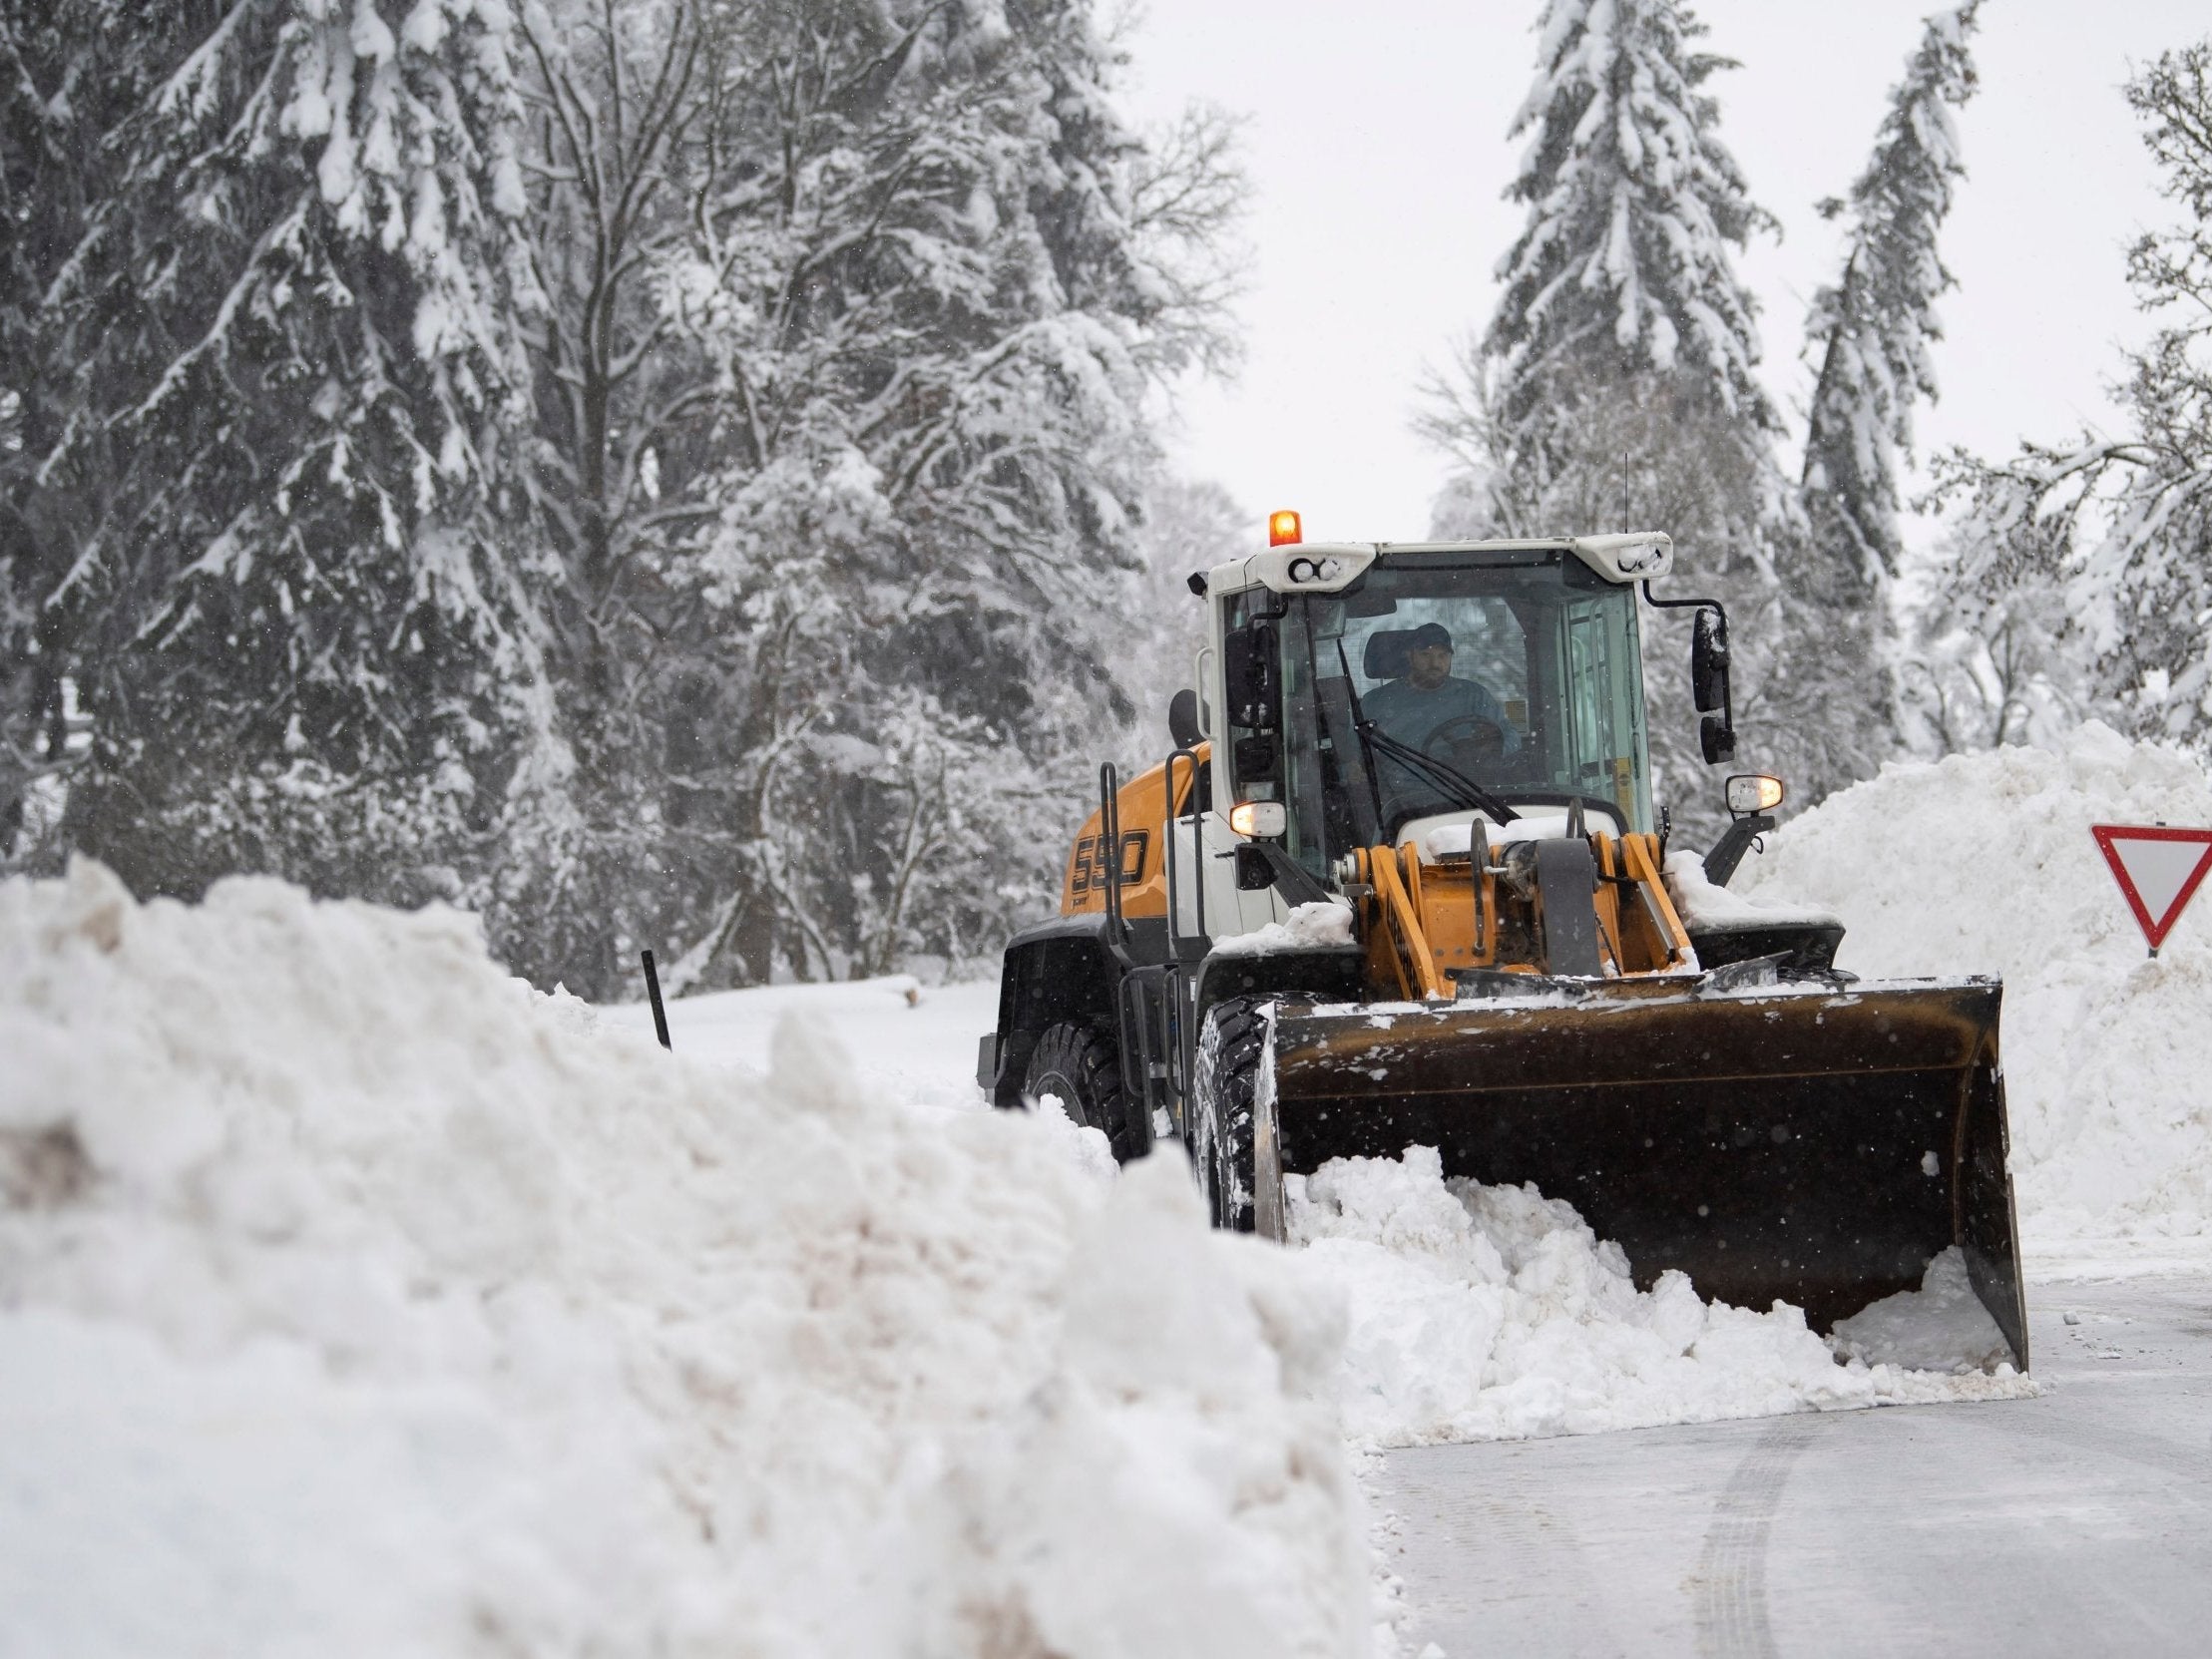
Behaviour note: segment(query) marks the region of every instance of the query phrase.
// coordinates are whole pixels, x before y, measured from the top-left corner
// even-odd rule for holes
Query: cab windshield
[[[1624,830],[1648,832],[1652,824],[1634,589],[1607,582],[1562,550],[1502,550],[1386,558],[1343,595],[1288,597],[1278,625],[1283,715],[1278,742],[1232,750],[1266,762],[1236,779],[1240,797],[1280,797],[1288,807],[1290,853],[1316,873],[1350,848],[1394,839],[1411,819],[1475,808],[1496,819],[1501,805],[1528,815],[1557,812],[1576,800]]]

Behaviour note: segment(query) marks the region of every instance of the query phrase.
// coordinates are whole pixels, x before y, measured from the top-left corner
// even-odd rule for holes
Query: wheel
[[[1103,1131],[1117,1163],[1128,1160],[1129,1138],[1116,1045],[1093,1029],[1069,1022],[1048,1027],[1031,1054],[1023,1087],[1024,1097],[1033,1102],[1049,1094],[1058,1097],[1073,1121]]]
[[[1254,1231],[1254,1099],[1267,1031],[1262,999],[1241,998],[1224,1001],[1209,1010],[1198,1041],[1192,1099],[1192,1159],[1216,1228],[1244,1232]]]

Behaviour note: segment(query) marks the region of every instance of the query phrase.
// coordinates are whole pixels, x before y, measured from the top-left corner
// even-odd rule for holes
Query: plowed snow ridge
[[[136,905],[103,870],[80,866],[67,882],[0,884],[0,1637],[6,1653],[818,1654],[1350,1655],[1365,1646],[1370,1612],[1358,1499],[1324,1394],[1342,1315],[1271,1250],[1207,1234],[1186,1174],[1163,1162],[1109,1185],[1085,1172],[1067,1123],[1000,1113],[921,1114],[861,1093],[829,1039],[785,1027],[766,1077],[684,1062],[501,975],[465,917],[318,903],[271,881],[223,883],[200,906]]]
[[[1637,1291],[1619,1247],[1598,1239],[1567,1203],[1544,1199],[1533,1190],[1444,1179],[1437,1151],[1417,1146],[1398,1159],[1333,1160],[1309,1178],[1287,1177],[1292,1233],[1305,1268],[1344,1290],[1351,1318],[1339,1392],[1348,1436],[1370,1447],[1534,1437],[1882,1405],[2017,1397],[2035,1390],[2009,1368],[1946,1375],[1954,1360],[2004,1351],[1992,1321],[1974,1303],[1985,1332],[1963,1345],[1935,1343],[1919,1357],[1945,1366],[1943,1373],[1838,1360],[1795,1307],[1753,1311],[1702,1301],[1681,1272],[1663,1273],[1650,1292]],[[1918,1335],[1928,1320],[1898,1322]]]

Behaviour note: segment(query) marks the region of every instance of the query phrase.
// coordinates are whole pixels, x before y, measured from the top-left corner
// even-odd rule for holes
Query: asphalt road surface
[[[2212,1274],[2031,1287],[2029,1343],[2041,1399],[1815,1415],[1517,1443],[1413,1449],[1388,1454],[1376,1484],[1401,1521],[1396,1568],[1407,1584],[1409,1653],[1433,1641],[1452,1659],[1497,1655],[1696,1655],[1711,1659],[1811,1659],[1815,1656],[2212,1655]]]

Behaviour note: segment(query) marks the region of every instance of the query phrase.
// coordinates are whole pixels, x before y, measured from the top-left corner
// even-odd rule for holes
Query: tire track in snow
[[[1766,1559],[1772,1524],[1791,1466],[1816,1429],[1811,1416],[1791,1416],[1778,1421],[1762,1434],[1721,1490],[1705,1536],[1695,1576],[1694,1613],[1699,1653],[1711,1659],[1775,1659],[1776,1650],[1768,1613],[1766,1590]]]

